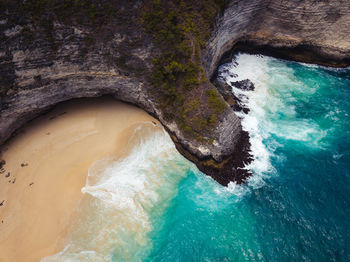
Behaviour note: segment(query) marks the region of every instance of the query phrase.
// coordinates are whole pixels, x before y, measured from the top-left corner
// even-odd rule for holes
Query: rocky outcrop
[[[159,119],[170,134],[180,152],[186,157],[196,163],[198,167],[225,186],[231,181],[243,182],[247,175],[234,167],[242,167],[242,163],[249,158],[248,134],[242,132],[240,122],[232,108],[235,103],[227,90],[220,90],[227,103],[224,112],[218,116],[218,121],[212,129],[210,142],[203,143],[199,140],[189,136],[174,122],[167,120],[157,102],[157,90],[152,87],[147,76],[151,72],[152,60],[159,52],[149,37],[140,26],[137,16],[140,8],[139,2],[120,1],[120,12],[112,26],[101,26],[97,32],[87,26],[74,24],[69,25],[56,21],[47,29],[48,25],[42,25],[43,29],[23,20],[21,14],[17,14],[18,18],[10,20],[13,14],[0,15],[0,91],[1,95],[0,112],[0,144],[4,143],[19,127],[56,104],[69,99],[107,95],[112,95],[117,99],[137,105]],[[306,0],[302,1],[260,0],[235,0],[230,2],[226,10],[218,20],[202,60],[208,78],[212,77],[225,56],[235,50],[272,52],[276,55],[303,61],[342,66],[348,64],[350,55],[350,6],[344,1],[318,1]]]
[[[235,51],[245,51],[257,53],[262,53],[288,59],[305,62],[316,63],[328,66],[337,66],[341,67],[350,65],[350,6],[348,0],[333,1],[327,0],[323,1],[311,0],[285,1],[279,0],[238,0],[230,2],[222,17],[217,20],[217,27],[210,41],[209,40],[205,61],[208,76],[213,76],[219,64],[224,61],[223,59]]]
[[[0,107],[0,144],[4,143],[15,131],[30,120],[43,113],[58,103],[64,101],[77,98],[111,95],[117,99],[140,107],[157,118],[171,135],[183,154],[192,160],[203,170],[206,165],[210,163],[213,178],[222,167],[216,164],[232,156],[240,139],[241,127],[240,122],[230,107],[226,108],[220,116],[210,135],[212,139],[210,143],[204,143],[188,136],[176,123],[165,118],[158,104],[158,92],[149,82],[153,60],[159,52],[148,35],[143,30],[133,16],[114,20],[113,32],[109,32],[107,28],[99,29],[106,32],[93,32],[90,27],[82,25],[70,25],[55,21],[49,36],[35,25],[26,22],[15,24],[5,19],[0,21],[0,36],[4,41],[0,41],[0,89],[2,93]],[[136,13],[139,7],[128,5],[129,13]],[[230,177],[222,184],[226,184],[235,178]]]

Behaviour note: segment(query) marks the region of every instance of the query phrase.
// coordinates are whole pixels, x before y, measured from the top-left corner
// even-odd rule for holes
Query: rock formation
[[[137,105],[159,119],[171,136],[180,152],[189,159],[195,162],[200,169],[213,177],[222,184],[226,185],[231,181],[243,182],[246,174],[238,174],[232,171],[232,165],[240,166],[248,155],[247,150],[248,136],[241,129],[240,122],[229,105],[230,101],[226,100],[225,110],[218,116],[218,120],[211,130],[210,139],[203,141],[187,136],[183,129],[176,123],[167,119],[158,105],[157,91],[151,84],[147,75],[151,74],[152,60],[159,52],[153,41],[145,32],[138,20],[141,5],[139,1],[134,2],[120,1],[120,9],[112,27],[101,25],[98,32],[83,24],[66,24],[56,20],[38,27],[23,20],[20,13],[14,15],[3,6],[4,13],[0,15],[0,144],[4,143],[19,127],[60,102],[75,98],[111,95],[117,99]],[[319,1],[307,0],[293,1],[271,0],[234,0],[229,2],[225,11],[218,18],[205,52],[201,57],[207,78],[212,78],[218,66],[230,52],[240,50],[264,52],[283,57],[309,62],[338,66],[348,65],[350,60],[350,6],[347,1]]]
[[[315,63],[328,66],[344,67],[350,65],[350,5],[348,0],[333,1],[329,0],[300,0],[294,1],[272,0],[237,0],[230,2],[223,15],[218,20],[217,25],[207,46],[207,53],[205,58],[207,74],[212,77],[222,59],[236,51],[245,51],[257,53],[262,53],[288,59],[304,62]]]

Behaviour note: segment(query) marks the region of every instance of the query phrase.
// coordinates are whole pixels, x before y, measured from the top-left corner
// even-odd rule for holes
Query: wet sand
[[[123,150],[136,127],[141,123],[154,121],[159,126],[159,122],[142,110],[127,104],[117,102],[111,98],[102,98],[67,102],[58,106],[54,110],[32,122],[19,134],[6,144],[2,157],[6,162],[5,170],[0,176],[0,262],[23,261],[38,261],[42,258],[62,250],[63,246],[62,240],[67,234],[78,204],[82,197],[81,188],[85,185],[89,167],[97,160],[110,156],[123,157]]]

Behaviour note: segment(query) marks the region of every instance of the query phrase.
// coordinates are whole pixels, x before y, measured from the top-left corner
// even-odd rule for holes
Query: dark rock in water
[[[221,78],[214,79],[214,83],[217,89],[224,98],[227,103],[229,103],[235,112],[242,112],[246,114],[249,113],[249,108],[248,108],[243,104],[242,100],[245,99],[249,99],[244,95],[240,95],[239,97],[235,96],[233,92],[232,93],[232,88],[225,80]],[[233,83],[239,83],[236,85],[244,86],[244,88],[250,88],[250,90],[254,90],[254,86],[252,82],[251,81],[247,79],[247,80],[238,81]]]
[[[249,109],[249,108],[245,106],[240,102],[236,101],[238,102],[234,105],[232,107],[235,112],[242,112],[246,114],[248,114],[250,110]]]
[[[249,109],[249,108],[244,105],[242,101],[243,96],[239,97],[238,97],[233,94],[234,95],[232,95],[235,101],[236,101],[235,105],[232,106],[233,110],[236,112],[242,112],[246,114],[248,114],[250,110]],[[249,99],[247,98],[244,96],[245,99]]]
[[[249,108],[245,107],[241,109],[243,110],[242,111],[246,114],[248,114],[250,112]]]
[[[8,172],[5,176],[6,178],[10,176],[10,172]]]
[[[231,85],[239,89],[246,91],[253,91],[255,88],[254,84],[248,79],[243,80],[234,82],[231,82]]]
[[[250,170],[245,169],[246,165],[253,161],[253,158],[250,152],[251,145],[249,139],[249,135],[246,131],[242,131],[240,135],[240,139],[236,145],[236,152],[233,153],[232,158],[228,158],[224,163],[220,164],[220,171],[222,172],[217,172],[217,168],[215,167],[215,163],[211,168],[209,165],[203,166],[204,167],[199,166],[200,170],[210,176],[218,182],[223,185],[227,186],[230,182],[234,181],[238,184],[244,183],[252,174]]]

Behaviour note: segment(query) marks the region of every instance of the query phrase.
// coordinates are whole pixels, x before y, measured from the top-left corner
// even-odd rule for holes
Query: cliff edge
[[[209,76],[213,76],[218,66],[226,58],[235,51],[244,51],[265,54],[298,61],[336,67],[345,67],[350,65],[350,6],[348,0],[332,1],[302,0],[294,1],[272,0],[238,0],[229,2],[223,15],[218,19],[216,28],[213,32],[212,37],[208,42],[205,60],[205,67]]]
[[[197,164],[200,169],[225,186],[231,181],[243,182],[249,173],[239,173],[231,167],[242,166],[244,161],[249,159],[249,140],[231,106],[220,94],[209,80],[213,77],[218,66],[231,52],[239,50],[265,52],[286,58],[335,66],[347,66],[350,60],[350,6],[344,1],[276,1],[231,1],[225,5],[220,1],[190,1],[186,2],[166,1],[81,1],[85,4],[69,1],[16,1],[7,0],[0,4],[0,144],[4,143],[19,127],[60,102],[75,98],[111,95],[117,99],[139,106],[160,120],[183,155]]]

